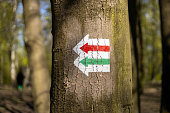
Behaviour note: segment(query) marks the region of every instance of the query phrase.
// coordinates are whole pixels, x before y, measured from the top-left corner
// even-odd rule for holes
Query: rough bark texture
[[[52,71],[51,94],[51,113],[131,113],[132,95],[132,71],[131,58],[130,35],[129,30],[128,9],[128,5],[127,0],[114,0],[110,1],[106,0],[51,0],[52,10],[53,27],[52,31],[53,37],[53,48],[52,50],[53,54]],[[87,34],[89,34],[89,38],[110,39],[110,66],[111,64],[110,72],[105,72],[91,73],[87,76],[74,66],[74,60],[79,56],[73,51],[73,47]]]
[[[30,67],[32,82],[32,89],[34,101],[34,107],[36,112],[39,113],[48,113],[49,111],[49,105],[50,107],[49,100],[50,96],[49,95],[49,73],[46,56],[45,52],[44,41],[42,34],[41,22],[40,17],[40,10],[39,1],[37,0],[23,0],[24,14],[25,30],[26,30],[24,39],[25,41],[26,48],[28,53]]]
[[[170,87],[169,89],[170,83],[170,21],[169,23],[170,17],[170,0],[159,0],[160,6],[161,23],[162,39],[162,43],[163,59],[163,65],[162,82],[162,99],[161,104],[162,102],[161,109],[161,113],[170,113]]]

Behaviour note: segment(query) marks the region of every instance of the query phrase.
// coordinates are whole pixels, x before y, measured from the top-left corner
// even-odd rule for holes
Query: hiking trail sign
[[[74,61],[74,65],[86,75],[88,76],[88,73],[91,72],[110,72],[110,44],[109,39],[89,39],[89,34],[88,34],[72,49],[79,55],[78,58]]]

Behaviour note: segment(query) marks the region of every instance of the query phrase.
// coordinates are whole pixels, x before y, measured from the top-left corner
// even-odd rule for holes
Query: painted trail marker
[[[74,65],[81,70],[84,74],[88,76],[88,73],[91,72],[110,72],[110,44],[109,39],[89,39],[89,34],[85,36],[73,49],[79,56],[74,62]]]

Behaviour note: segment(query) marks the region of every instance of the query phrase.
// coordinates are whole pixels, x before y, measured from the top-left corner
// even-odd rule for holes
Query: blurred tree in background
[[[129,10],[129,17],[131,32],[131,39],[132,57],[132,69],[133,75],[132,73],[133,88],[132,92],[133,96],[133,107],[132,112],[135,113],[140,113],[140,95],[143,89],[142,86],[142,80],[144,75],[143,54],[143,36],[141,26],[141,21],[140,14],[141,8],[140,10],[141,5],[139,0],[135,0],[133,1],[129,0],[128,2]]]
[[[40,11],[40,1],[38,0],[22,0],[23,6],[23,15],[25,27],[24,38],[25,46],[28,54],[30,70],[32,87],[32,93],[34,101],[34,108],[37,113],[49,113],[50,103],[50,93],[49,95],[50,87],[50,82],[49,69],[46,57],[46,52],[44,42],[44,37],[42,33],[42,27]]]
[[[170,83],[170,21],[169,23],[170,17],[170,1],[168,0],[159,0],[160,10],[161,26],[162,43],[162,49],[163,59],[162,80],[162,90],[161,107],[161,113],[170,113],[170,87],[169,89]]]
[[[162,62],[162,55],[161,53],[162,49],[161,44],[160,27],[160,21],[158,0],[141,0],[141,13],[140,11],[141,18],[141,22],[144,45],[144,69],[145,73],[144,78],[145,78],[144,82],[152,80],[161,80],[161,76]]]

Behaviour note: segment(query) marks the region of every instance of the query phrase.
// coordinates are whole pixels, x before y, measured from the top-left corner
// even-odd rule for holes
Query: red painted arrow
[[[110,50],[110,46],[106,46],[94,45],[88,45],[88,43],[87,43],[81,47],[80,48],[80,49],[88,54],[88,51],[100,51],[109,52]]]

